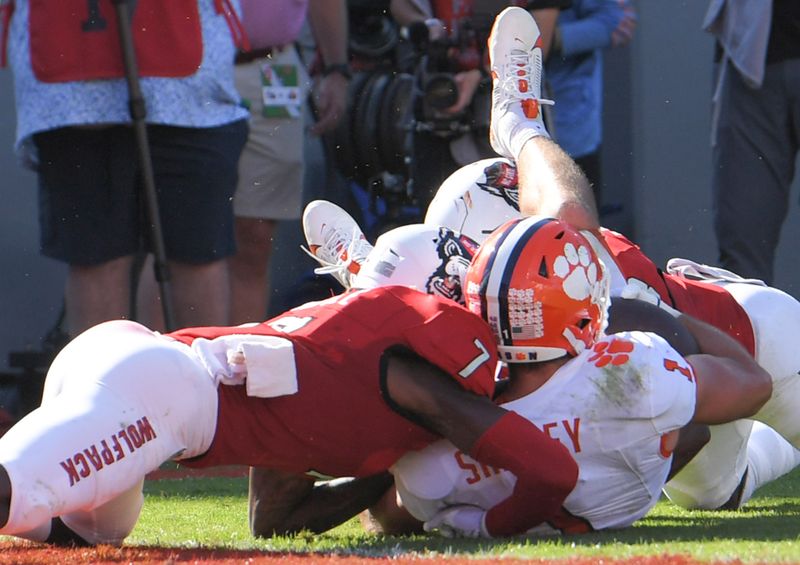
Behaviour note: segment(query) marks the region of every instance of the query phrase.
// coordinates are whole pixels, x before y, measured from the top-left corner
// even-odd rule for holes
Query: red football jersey
[[[754,335],[750,320],[743,308],[723,287],[707,282],[690,280],[661,271],[640,249],[621,234],[603,229],[602,240],[627,281],[634,278],[642,281],[658,292],[662,300],[680,311],[710,324],[724,331],[738,341],[753,355],[755,348]]]
[[[449,374],[465,389],[489,398],[493,397],[496,356],[493,337],[484,321],[453,302],[402,286],[351,291],[327,300],[304,305],[256,326],[189,328],[168,335],[190,345],[196,337],[210,339],[233,334],[268,335],[289,339],[293,344],[298,389],[296,393],[272,398],[249,397],[244,386],[220,385],[217,431],[209,452],[184,464],[201,467],[225,464],[245,464],[301,473],[312,472],[327,476],[364,476],[387,469],[406,451],[423,447],[437,437],[392,410],[383,398],[383,357],[387,350],[398,345],[414,352]]]

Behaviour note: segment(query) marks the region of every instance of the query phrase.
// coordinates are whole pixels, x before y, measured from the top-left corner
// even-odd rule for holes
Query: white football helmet
[[[379,237],[373,249],[362,264],[353,282],[353,288],[371,288],[390,285],[405,285],[430,294],[443,296],[464,305],[463,280],[472,257],[477,249],[477,244],[470,239],[446,228],[421,224],[411,224],[392,229]]]
[[[480,244],[498,227],[509,220],[520,218],[517,170],[513,162],[504,158],[490,158],[471,163],[455,171],[442,183],[427,210],[424,223],[436,226],[443,226],[467,236]]]

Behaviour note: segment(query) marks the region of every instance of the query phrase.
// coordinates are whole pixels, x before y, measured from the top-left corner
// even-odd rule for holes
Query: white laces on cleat
[[[346,288],[350,288],[350,275],[357,274],[363,261],[372,249],[372,245],[368,242],[360,232],[356,235],[351,230],[333,227],[325,231],[323,244],[313,251],[301,246],[307,254],[318,261],[322,266],[315,269],[315,273],[321,275],[331,274]]]
[[[532,85],[539,85],[541,78],[541,66],[532,64],[532,58],[536,56],[526,51],[515,49],[509,55],[505,70],[496,87],[497,94],[506,96],[507,104],[522,100],[536,100],[539,105],[555,105],[553,100],[541,98],[537,93],[531,92]]]

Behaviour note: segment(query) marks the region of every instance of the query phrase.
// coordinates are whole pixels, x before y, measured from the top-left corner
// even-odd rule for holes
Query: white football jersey
[[[603,338],[593,347],[562,366],[541,388],[526,396],[502,405],[530,420],[551,437],[563,443],[573,455],[579,466],[578,483],[563,505],[568,519],[557,524],[562,528],[587,525],[596,530],[627,526],[646,514],[658,500],[669,470],[672,456],[661,441],[664,435],[687,424],[694,414],[696,389],[693,370],[686,360],[659,336],[642,332],[624,332]],[[511,473],[483,465],[461,452],[445,439],[422,450],[405,455],[392,468],[398,493],[404,506],[418,519],[426,521],[444,507],[456,504],[469,504],[488,509],[510,495],[517,480]],[[534,531],[553,532],[553,528],[546,524]]]

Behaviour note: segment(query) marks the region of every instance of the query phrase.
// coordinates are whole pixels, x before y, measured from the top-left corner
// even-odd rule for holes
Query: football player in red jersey
[[[282,498],[263,500],[261,533],[286,532],[309,526],[308,520],[293,512],[298,501],[306,501],[318,476],[364,477],[367,484],[405,452],[444,436],[483,463],[512,470],[518,478],[513,496],[486,513],[485,528],[493,535],[515,534],[547,518],[558,509],[575,484],[577,469],[568,451],[526,420],[493,404],[496,353],[490,329],[481,319],[451,301],[397,286],[345,293],[324,301],[304,305],[263,323],[232,327],[189,328],[162,335],[131,321],[111,321],[91,328],[71,341],[55,359],[47,375],[42,405],[17,423],[0,440],[0,532],[39,541],[119,544],[134,528],[143,500],[143,477],[171,458],[193,467],[238,464],[271,469],[262,479],[270,485],[282,484]],[[363,493],[312,526],[322,531],[357,513],[372,501]],[[381,493],[387,488],[385,477],[375,479]]]

